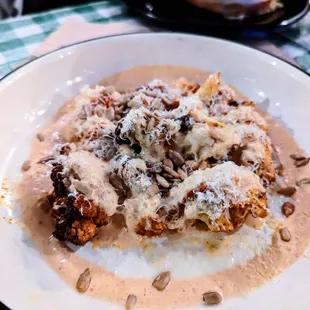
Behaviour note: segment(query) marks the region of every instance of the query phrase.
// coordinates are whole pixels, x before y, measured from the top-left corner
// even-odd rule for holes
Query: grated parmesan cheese
[[[207,188],[206,192],[197,193],[195,199],[186,203],[185,212],[185,217],[188,219],[193,219],[197,217],[197,214],[207,214],[211,221],[214,221],[219,218],[225,210],[229,209],[233,203],[233,205],[243,204],[248,200],[250,190],[256,190],[262,193],[266,193],[264,187],[261,185],[260,178],[249,170],[244,167],[240,167],[232,162],[227,162],[208,169],[196,171],[182,183],[170,191],[169,202],[170,205],[176,205],[182,202],[188,192],[198,187],[201,183],[206,184]]]
[[[95,204],[104,209],[107,214],[110,215],[114,214],[116,210],[118,197],[115,190],[109,182],[108,177],[108,165],[94,155],[86,151],[78,151],[72,152],[66,157],[63,157],[62,164],[64,168],[63,174],[68,177],[71,183],[70,189],[71,193],[76,194],[78,191],[77,186],[87,188],[88,192],[86,195],[87,198],[92,200]]]
[[[220,74],[210,75],[196,93],[197,85],[187,83],[193,90],[186,91],[186,82],[179,81],[178,86],[172,87],[160,80],[154,80],[131,93],[121,94],[108,87],[98,86],[93,88],[83,87],[80,95],[76,97],[72,112],[72,121],[68,127],[68,141],[75,141],[66,154],[61,154],[60,149],[65,145],[60,145],[55,153],[57,162],[61,163],[64,168],[63,173],[70,181],[69,193],[74,195],[81,192],[88,198],[105,210],[109,216],[115,213],[118,202],[118,196],[115,189],[109,182],[110,174],[117,174],[126,190],[130,188],[130,193],[124,202],[124,213],[128,227],[133,230],[140,220],[147,217],[159,220],[158,212],[163,206],[166,211],[183,202],[185,203],[184,215],[166,224],[172,229],[184,227],[186,220],[199,219],[201,214],[213,223],[223,217],[230,221],[229,207],[249,203],[252,190],[265,194],[260,177],[253,173],[265,168],[266,156],[269,156],[270,140],[266,132],[267,122],[256,112],[254,107],[242,105],[238,100],[235,91],[227,85],[221,85]],[[156,165],[162,169],[162,162],[168,158],[169,150],[178,152],[182,161],[195,159],[199,165],[202,161],[217,164],[212,168],[195,171],[189,176],[177,180],[180,184],[171,188],[158,180],[158,173],[170,182],[168,170],[149,173]],[[242,163],[248,167],[240,167],[232,162],[228,162],[231,153],[237,146],[246,146],[241,155]],[[184,201],[188,193],[202,184],[206,184],[207,190],[195,192],[193,197]],[[147,190],[155,184],[155,193],[152,197]],[[157,191],[164,190],[169,191],[166,197]],[[182,169],[174,163],[173,170]],[[272,174],[272,168],[267,172]]]
[[[116,172],[122,179],[126,185],[131,189],[133,197],[134,197],[145,191],[147,187],[151,185],[152,183],[150,179],[146,174],[147,167],[145,163],[142,159],[136,158],[131,158],[127,155],[116,155],[111,161],[109,170],[112,172]]]

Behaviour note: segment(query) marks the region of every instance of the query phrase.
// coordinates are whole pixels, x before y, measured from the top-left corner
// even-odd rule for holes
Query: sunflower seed
[[[291,234],[287,227],[283,227],[285,228],[281,228],[279,231],[281,238],[283,241],[288,242],[291,240]]]
[[[160,118],[154,114],[148,113],[150,112],[145,112],[145,115],[149,117],[149,118],[153,118],[158,121],[160,121]]]
[[[287,218],[288,217],[293,214],[293,213],[295,209],[295,208],[294,204],[293,204],[289,202],[285,202],[282,206],[282,210],[283,216],[284,214]]]
[[[139,118],[140,122],[142,128],[146,128],[147,127],[147,123],[145,118],[141,118],[140,120]]]
[[[124,106],[117,106],[119,107],[114,107],[115,115],[119,115],[123,112]]]
[[[298,160],[294,162],[294,164],[296,167],[300,167],[304,166],[308,164],[310,160],[310,158],[303,158],[305,159]]]
[[[209,133],[210,137],[214,139],[215,140],[224,141],[224,137],[221,133],[217,131],[212,127],[209,128]]]
[[[156,179],[161,186],[165,188],[169,188],[170,185],[166,179],[161,176],[157,174],[156,175]]]
[[[115,174],[111,174],[109,178],[109,181],[114,188],[121,191],[124,191],[123,183],[121,178],[116,174],[114,173]]]
[[[83,108],[84,112],[86,116],[87,117],[91,117],[93,114],[92,108],[88,105],[84,105]]]
[[[185,163],[184,159],[182,155],[176,151],[169,150],[169,153],[168,154],[170,158],[176,166],[181,166]]]
[[[207,161],[202,161],[200,165],[199,166],[199,170],[205,170],[208,166],[208,165]]]
[[[149,122],[147,126],[147,131],[151,131],[153,128],[155,124],[155,119],[152,117]]]
[[[163,160],[163,165],[170,167],[172,170],[173,168],[173,164],[171,160],[166,158],[166,159]]]
[[[277,175],[283,176],[284,168],[283,163],[282,165],[281,160],[279,154],[279,153],[276,147],[273,144],[271,145],[272,149],[272,160],[273,160],[275,164],[276,172],[279,174]]]
[[[44,164],[50,161],[55,159],[56,158],[52,155],[48,155],[50,156],[46,156],[40,159],[37,163],[40,164]]]
[[[157,184],[153,184],[149,186],[146,191],[147,191],[147,193],[151,195],[155,195],[159,193],[159,188]]]
[[[159,291],[163,291],[167,286],[170,282],[170,271],[168,271],[160,274],[155,278],[152,284],[152,286],[158,290]]]
[[[113,108],[111,107],[110,106],[107,110],[107,118],[111,121],[113,121],[115,118],[115,112]]]
[[[168,173],[175,178],[180,178],[179,174],[175,171],[174,170],[167,166],[163,165],[164,170]]]
[[[300,160],[305,159],[307,158],[303,155],[297,154],[291,154],[290,157],[294,160]]]
[[[94,110],[95,114],[99,117],[102,117],[103,113],[103,112],[100,106],[96,106]]]
[[[292,186],[288,186],[288,187],[281,188],[277,190],[277,193],[281,195],[289,197],[293,195],[296,191],[296,188]]]
[[[22,171],[28,171],[31,167],[31,161],[30,160],[26,160],[22,165],[21,167]]]
[[[127,297],[125,308],[126,306],[126,310],[132,310],[136,304],[137,300],[137,297],[135,295],[131,294]]]
[[[87,291],[89,287],[91,280],[91,274],[89,268],[87,268],[80,276],[76,284],[76,290],[77,288],[78,292],[83,293]]]
[[[152,97],[156,98],[157,97],[157,93],[154,91],[150,90],[146,90],[145,92],[144,90],[144,94],[150,97]]]
[[[38,132],[37,137],[40,142],[43,142],[45,140],[45,136],[43,134],[39,133]]]
[[[171,174],[164,172],[160,175],[162,176],[169,181],[170,180],[174,178]]]
[[[304,178],[302,179],[301,179],[297,181],[296,180],[296,185],[299,186],[303,184],[310,184],[310,178]]]
[[[203,301],[205,305],[215,305],[221,303],[223,298],[222,298],[221,294],[220,294],[216,292],[207,292],[203,294]]]
[[[184,181],[187,176],[185,172],[184,173],[183,169],[179,168],[178,167],[177,172],[179,175],[182,181]]]
[[[168,105],[172,104],[172,101],[167,97],[162,97],[162,101]]]
[[[159,98],[155,98],[152,102],[152,108],[158,110],[160,109],[162,104],[161,105],[161,100]]]

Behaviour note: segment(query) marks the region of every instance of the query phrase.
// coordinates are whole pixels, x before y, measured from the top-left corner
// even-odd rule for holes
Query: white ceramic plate
[[[0,159],[0,177],[17,178],[20,173],[20,165],[27,158],[31,139],[41,126],[49,120],[66,99],[74,97],[84,84],[93,84],[111,74],[140,65],[161,65],[168,64],[195,67],[211,72],[220,71],[225,82],[233,85],[256,102],[263,102],[262,107],[283,124],[292,133],[299,144],[310,154],[309,125],[310,106],[307,101],[310,94],[310,77],[300,70],[270,55],[230,42],[212,38],[189,35],[166,33],[157,34],[138,34],[105,38],[85,42],[56,51],[40,58],[26,65],[7,76],[0,83],[0,122],[1,126],[0,137],[1,148]],[[56,275],[42,259],[39,252],[32,246],[31,241],[24,231],[17,225],[8,223],[7,218],[19,219],[18,205],[8,209],[6,201],[1,201],[0,212],[0,300],[14,310],[39,309],[77,309],[123,309],[123,306],[109,304],[77,293]],[[265,309],[309,309],[310,300],[309,287],[310,260],[303,258],[271,282],[247,295],[236,299],[227,300],[218,309],[260,310]],[[132,273],[139,273],[137,265],[131,265]]]

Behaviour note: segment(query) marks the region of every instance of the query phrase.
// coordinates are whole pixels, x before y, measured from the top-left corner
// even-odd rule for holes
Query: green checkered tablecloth
[[[106,23],[113,21],[127,20],[133,18],[126,14],[126,8],[123,2],[119,0],[111,0],[109,1],[92,2],[84,5],[75,6],[32,15],[25,16],[15,19],[11,19],[0,21],[0,77],[2,77],[31,56],[33,50],[41,43],[69,17],[75,17],[89,22]],[[310,14],[308,14],[305,19],[289,30],[279,33],[274,33],[270,40],[285,53],[299,63],[303,69],[310,72]]]

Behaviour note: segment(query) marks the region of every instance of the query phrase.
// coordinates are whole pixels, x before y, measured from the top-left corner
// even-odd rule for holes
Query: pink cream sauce
[[[292,235],[291,242],[282,242],[277,231],[275,232],[272,246],[268,247],[263,253],[238,266],[206,276],[172,280],[166,289],[161,293],[152,287],[152,278],[122,278],[80,257],[63,246],[54,239],[49,239],[53,230],[53,222],[50,216],[39,208],[37,202],[40,197],[44,197],[52,187],[46,165],[33,165],[30,170],[25,173],[23,181],[18,187],[18,193],[22,208],[23,221],[30,233],[33,240],[50,266],[70,285],[74,287],[81,273],[87,268],[91,268],[92,278],[90,287],[86,294],[109,301],[124,304],[129,293],[137,296],[137,307],[145,307],[157,309],[190,306],[201,304],[203,293],[210,290],[219,292],[226,298],[237,296],[245,293],[271,279],[297,260],[306,250],[310,236],[310,210],[306,202],[310,200],[310,187],[306,185],[299,187],[294,197],[295,211],[285,222]],[[133,89],[141,84],[157,78],[170,82],[184,76],[191,81],[200,82],[204,81],[208,73],[195,69],[182,67],[164,66],[139,67],[117,74],[105,79],[100,83],[106,85],[114,85],[118,91]],[[269,135],[279,154],[281,161],[284,166],[284,180],[287,185],[294,185],[296,180],[310,175],[310,167],[295,168],[289,155],[293,153],[303,153],[290,135],[269,116],[265,115],[269,125]],[[40,131],[46,138],[42,143],[35,137],[29,159],[34,163],[43,157],[51,154],[54,145],[61,142],[61,137],[70,118],[70,101],[61,108],[55,118]],[[130,235],[117,223],[103,228],[95,241],[95,245],[111,245],[123,248],[129,248],[144,241],[135,235]]]

